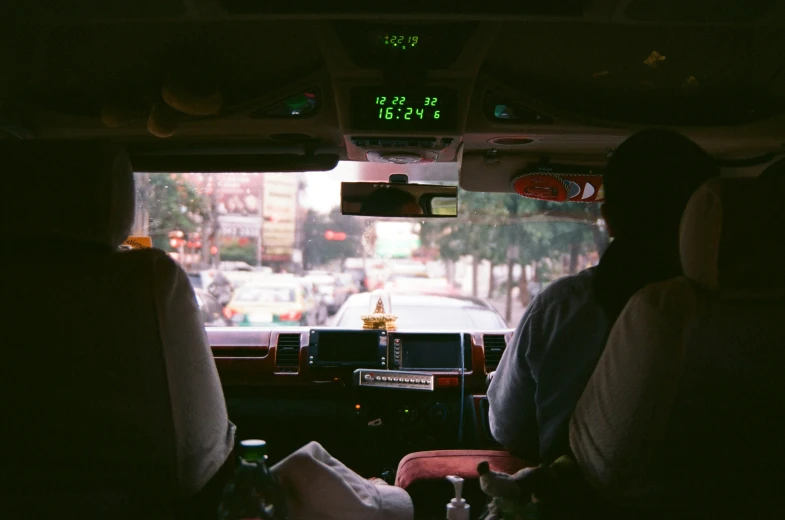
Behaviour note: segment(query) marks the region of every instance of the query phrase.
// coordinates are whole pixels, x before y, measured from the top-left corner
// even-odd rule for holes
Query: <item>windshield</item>
[[[223,307],[227,317],[241,311],[233,307],[237,302],[274,304],[295,302],[295,290],[278,281],[277,286],[265,286],[264,279],[288,277],[298,281],[308,293],[301,309],[303,324],[326,326],[356,327],[357,309],[341,309],[352,295],[379,289],[391,292],[394,304],[396,292],[482,297],[512,327],[516,326],[532,298],[556,279],[596,264],[608,240],[597,204],[568,203],[560,204],[523,198],[514,194],[459,191],[459,217],[453,219],[377,218],[340,215],[341,181],[380,181],[390,177],[390,165],[343,162],[332,172],[176,174],[158,173],[136,173],[138,208],[133,234],[151,236],[154,247],[164,250],[184,267],[195,288],[203,288]],[[435,329],[449,327],[463,320],[474,327],[498,328],[497,315],[485,309],[465,310],[452,314],[441,308],[413,306],[401,309],[400,323],[429,324]],[[433,164],[411,182],[457,183],[457,166]],[[292,306],[281,306],[284,316]]]
[[[249,303],[264,303],[291,302],[295,301],[295,290],[290,288],[262,287],[250,287],[246,286],[238,289],[234,299],[236,302]]]
[[[483,330],[497,330],[506,329],[507,325],[501,317],[493,310],[478,308],[461,308],[457,309],[443,308],[422,305],[424,306],[395,306],[394,313],[397,317],[396,326],[402,330],[427,330],[431,329],[467,331],[472,329]],[[346,307],[341,314],[337,316],[333,326],[341,328],[361,329],[363,325],[361,316],[368,313],[368,308],[364,306]]]

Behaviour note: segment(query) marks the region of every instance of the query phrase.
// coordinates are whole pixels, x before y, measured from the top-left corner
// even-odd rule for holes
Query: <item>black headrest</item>
[[[15,240],[42,241],[53,240],[106,245],[115,249],[129,235],[133,221],[135,200],[133,172],[125,150],[109,144],[90,142],[9,141],[0,143],[0,170],[6,195],[3,201],[8,217],[2,220],[2,234],[7,238]]]

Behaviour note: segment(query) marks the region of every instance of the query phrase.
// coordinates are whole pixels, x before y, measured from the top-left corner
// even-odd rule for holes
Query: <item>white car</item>
[[[421,294],[390,294],[390,301],[392,308],[391,313],[398,317],[396,327],[401,330],[500,330],[508,329],[507,323],[494,307],[483,299],[461,296]],[[351,329],[360,329],[364,325],[361,316],[371,313],[370,294],[360,293],[349,297],[334,317],[332,327]]]

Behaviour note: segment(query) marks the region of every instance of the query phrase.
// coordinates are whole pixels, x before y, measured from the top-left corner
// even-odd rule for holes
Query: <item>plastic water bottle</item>
[[[287,515],[285,498],[281,488],[276,479],[267,466],[267,449],[266,442],[262,440],[245,440],[240,442],[240,456],[237,467],[231,481],[225,487],[218,515],[219,520],[287,520]]]

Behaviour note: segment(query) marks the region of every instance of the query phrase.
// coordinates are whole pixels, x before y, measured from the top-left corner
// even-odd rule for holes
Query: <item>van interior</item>
[[[444,518],[444,505],[452,495],[448,472],[462,473],[475,519],[486,501],[475,480],[478,460],[510,473],[528,464],[509,455],[490,433],[486,388],[529,302],[550,281],[594,264],[609,241],[600,213],[603,170],[617,147],[638,129],[673,128],[714,156],[725,179],[753,179],[766,170],[785,170],[785,3],[775,0],[581,0],[389,1],[113,0],[69,2],[30,0],[0,7],[0,169],[6,182],[3,225],[7,280],[2,398],[12,439],[3,447],[0,494],[18,518],[71,517],[214,518],[216,492],[231,470],[193,459],[204,439],[231,421],[226,439],[265,439],[271,465],[313,440],[354,471],[405,488],[414,500],[415,518]],[[700,388],[725,401],[737,398],[735,381],[782,380],[782,355],[741,352],[783,336],[760,332],[782,324],[782,195],[769,193],[748,208],[774,235],[754,233],[758,220],[741,218],[745,229],[769,245],[749,245],[745,269],[765,275],[768,300],[731,304],[706,340],[721,345],[705,367],[720,379]],[[738,492],[781,513],[782,470],[783,394],[758,396],[769,432],[753,450],[743,428],[710,417],[692,429],[716,436],[707,446],[723,446],[715,471],[737,472],[736,462],[771,457],[755,476],[767,493]],[[401,215],[373,213],[373,206],[340,215],[340,182],[405,183],[457,188],[458,216],[441,215],[438,197]],[[332,316],[368,305],[367,315],[394,315],[398,292],[429,292],[439,309],[404,312],[412,321],[366,321],[358,310],[351,329],[331,326]],[[99,256],[96,251],[123,243],[126,229],[149,237],[158,253]],[[178,360],[170,345],[188,352],[206,336],[212,354]],[[185,272],[199,284],[199,300],[216,299],[201,322],[194,298]],[[553,186],[520,181],[533,172],[576,181]],[[706,509],[716,516],[726,496],[707,493]],[[689,457],[673,457],[674,473],[689,472]],[[241,183],[263,178],[261,197]],[[706,229],[692,236],[697,244],[717,239]],[[136,187],[122,184],[129,163]],[[690,437],[689,449],[704,447],[701,437]],[[396,236],[401,221],[411,226]]]

